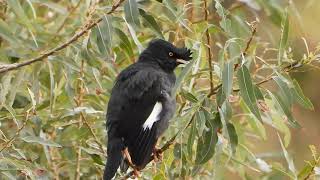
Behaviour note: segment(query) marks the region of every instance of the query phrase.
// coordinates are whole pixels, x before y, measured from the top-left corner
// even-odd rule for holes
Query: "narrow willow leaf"
[[[280,135],[278,133],[278,138],[280,142],[282,150],[283,150],[283,153],[288,164],[288,167],[291,172],[296,176],[297,170],[296,171],[295,166],[293,160],[285,148],[281,139]]]
[[[219,88],[217,93],[216,98],[217,106],[221,107],[224,102],[225,102],[226,98],[226,97],[225,93],[222,88]]]
[[[46,6],[54,11],[55,11],[63,15],[68,13],[68,9],[65,7],[60,5],[60,4],[52,2],[48,0],[42,0],[40,3],[45,6]]]
[[[219,112],[221,119],[220,117],[223,127],[223,135],[227,138],[230,143],[231,148],[233,155],[236,151],[236,148],[238,144],[238,138],[234,127],[229,121],[231,120],[232,116],[232,109],[230,103],[229,103],[226,101],[225,101],[222,106],[223,107],[219,108]]]
[[[317,164],[318,163],[314,160],[310,161],[312,162],[307,162],[305,166],[300,170],[298,174],[298,178],[299,180],[302,179],[306,179],[311,173],[312,175],[312,171],[314,170],[314,168]]]
[[[173,90],[173,91],[174,96],[177,92],[177,91],[180,87],[181,86],[184,79],[190,72],[194,64],[195,64],[196,60],[191,60],[191,62],[190,62],[184,67],[182,71],[179,75],[176,82],[174,87]]]
[[[220,25],[223,30],[228,33],[229,31],[230,33],[231,27],[231,23],[230,19],[227,18],[227,15],[228,13],[224,8],[219,1],[220,0],[215,0],[215,7],[217,10],[217,12],[221,18]]]
[[[266,140],[267,138],[265,127],[263,125],[260,121],[256,121],[254,117],[252,116],[248,116],[248,118],[247,119],[250,125],[254,132],[258,134],[263,140]]]
[[[29,93],[32,104],[33,109],[35,110],[36,106],[36,102],[34,93],[28,88],[27,88]]]
[[[300,128],[301,127],[299,123],[297,122],[292,114],[291,109],[287,103],[285,101],[282,96],[276,93],[273,95],[276,97],[277,103],[278,103],[285,114],[287,116],[289,124],[293,127],[298,128]]]
[[[196,130],[196,121],[193,121],[191,125],[190,131],[187,142],[187,148],[188,154],[190,158],[188,158],[192,160],[193,150],[192,151],[194,143],[196,142],[194,142],[195,140],[197,128]]]
[[[200,138],[203,134],[203,132],[206,127],[206,118],[204,113],[206,113],[202,110],[201,110],[197,112],[196,115],[197,129],[198,135]]]
[[[203,164],[205,163],[213,157],[215,150],[215,146],[218,140],[217,131],[220,127],[221,129],[221,123],[219,113],[216,113],[215,117],[211,119],[206,119],[206,125],[208,129],[204,132],[203,136],[199,137],[198,143],[197,146],[196,161],[195,159],[196,164]]]
[[[184,91],[181,92],[183,93],[181,93],[183,97],[184,97],[191,102],[196,103],[198,102],[198,99],[192,94],[188,92]]]
[[[164,4],[167,11],[164,12],[165,14],[168,18],[170,20],[173,22],[177,22],[186,29],[191,32],[193,32],[188,25],[186,20],[182,17],[184,17],[185,10],[181,8],[180,7],[180,12],[178,7],[177,9],[177,6],[175,6],[172,0],[164,0],[163,4]]]
[[[54,73],[52,65],[50,61],[47,61],[48,66],[49,70],[50,78],[50,111],[51,115],[53,111],[54,98],[55,94],[54,95],[55,84]]]
[[[281,26],[281,33],[279,49],[278,54],[278,65],[281,65],[282,63],[283,55],[285,51],[285,49],[287,45],[288,40],[289,26],[288,12],[286,8],[285,13],[282,19]]]
[[[157,23],[153,16],[147,13],[142,9],[139,9],[140,15],[143,17],[150,27],[152,29],[156,32],[158,36],[159,36],[163,39],[164,39],[163,34],[162,35],[161,29]]]
[[[12,33],[12,32],[8,24],[0,18],[0,36],[7,41],[15,45],[19,45],[18,40]]]
[[[244,65],[238,70],[237,75],[239,83],[240,91],[242,97],[244,101],[250,110],[255,116],[257,119],[262,120],[261,117],[260,112],[257,105],[257,101],[254,90],[253,85],[248,68]]]
[[[103,166],[105,165],[102,160],[100,156],[96,154],[90,154],[90,156],[95,163]]]
[[[252,85],[254,86],[254,90],[256,98],[259,100],[264,100],[264,97],[260,89],[257,85]]]
[[[306,97],[305,97],[301,88],[299,85],[299,83],[295,80],[293,80],[294,88],[293,90],[292,88],[293,97],[299,104],[308,109],[313,110],[314,110],[314,107],[311,101]]]
[[[135,27],[139,27],[140,24],[139,19],[139,14],[138,5],[136,0],[127,0],[124,6],[125,18],[129,24]]]
[[[10,90],[11,86],[11,81],[13,77],[13,75],[10,71],[9,73],[3,76],[2,75],[0,86],[0,105],[4,105],[6,101],[6,97]]]
[[[113,30],[112,23],[112,18],[109,16],[105,15],[102,22],[101,23],[97,25],[97,43],[100,53],[106,56],[110,54],[110,49],[111,47]]]
[[[230,142],[233,153],[237,152],[236,151],[236,150],[238,143],[238,138],[237,133],[233,124],[229,123],[227,123],[227,129],[229,134]]]
[[[17,0],[7,0],[8,5],[11,7],[14,12],[19,18],[22,21],[20,22],[26,23],[30,23],[29,20],[29,19],[25,13],[24,10],[21,5],[19,1]]]
[[[20,138],[22,139],[22,140],[29,143],[36,143],[47,146],[56,147],[62,147],[62,146],[50,140],[46,140],[42,138],[34,136],[25,136]]]
[[[287,105],[290,109],[292,107],[293,101],[292,95],[290,89],[285,81],[283,81],[281,77],[277,76],[273,77],[273,78],[277,84],[280,90],[280,92],[279,90],[281,96],[283,100]]]
[[[132,38],[138,48],[140,54],[142,52],[144,48],[143,47],[139,40],[138,39],[137,34],[136,36],[136,31],[134,29],[126,20],[127,19],[124,19],[126,24],[128,28]]]
[[[127,53],[129,57],[133,57],[134,55],[132,48],[132,46],[126,34],[119,29],[118,28],[114,28],[114,30],[119,38],[120,40],[120,42],[123,46]]]
[[[230,93],[231,95],[232,88],[233,78],[234,66],[233,68],[234,64],[233,61],[230,61],[226,63],[225,62],[224,67],[222,73],[222,87],[225,93],[226,97],[229,97]]]
[[[3,109],[4,108],[9,112],[12,117],[12,118],[15,123],[18,128],[19,126],[19,124],[16,118],[17,114],[16,116],[15,108],[14,110],[11,106],[3,105]]]

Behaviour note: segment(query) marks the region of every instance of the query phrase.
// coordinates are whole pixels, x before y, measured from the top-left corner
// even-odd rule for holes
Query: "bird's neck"
[[[173,73],[173,72],[176,67],[175,65],[167,64],[164,63],[166,62],[162,60],[155,57],[154,58],[152,53],[148,51],[143,51],[138,60],[138,63],[148,64],[152,66],[155,66],[156,68],[160,68],[164,71],[168,73]]]

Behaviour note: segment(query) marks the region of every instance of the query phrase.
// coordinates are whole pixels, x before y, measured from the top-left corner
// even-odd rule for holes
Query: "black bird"
[[[191,59],[191,51],[186,48],[178,48],[172,44],[164,40],[156,39],[150,42],[148,47],[142,52],[137,62],[124,69],[118,76],[112,91],[107,110],[107,128],[108,132],[107,157],[107,162],[104,173],[104,180],[112,179],[121,163],[122,162],[134,168],[135,172],[144,168],[151,156],[158,156],[155,146],[159,137],[168,127],[169,120],[173,117],[175,110],[175,97],[171,96],[172,91],[176,78],[173,71],[179,64],[186,63]]]

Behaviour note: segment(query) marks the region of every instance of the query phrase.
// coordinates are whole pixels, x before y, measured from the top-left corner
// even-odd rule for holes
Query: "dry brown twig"
[[[29,119],[29,113],[31,112],[27,111],[25,117],[25,121],[24,119],[23,123],[20,128],[16,131],[15,135],[11,138],[10,139],[9,141],[5,142],[3,146],[0,150],[0,153],[7,148],[10,147],[13,142],[19,135],[22,130],[23,130],[27,123]]]
[[[50,50],[48,50],[44,52],[39,56],[25,61],[20,63],[16,63],[3,65],[0,66],[0,74],[3,73],[17,69],[34,63],[37,62],[41,61],[49,56],[54,54],[63,49],[67,47],[71,44],[76,41],[85,34],[92,28],[94,27],[103,20],[104,16],[101,16],[101,17],[93,21],[90,20],[85,23],[85,25],[68,40],[62,44]],[[106,14],[111,14],[115,12],[115,10],[126,0],[119,0],[118,2],[114,4],[111,8]]]

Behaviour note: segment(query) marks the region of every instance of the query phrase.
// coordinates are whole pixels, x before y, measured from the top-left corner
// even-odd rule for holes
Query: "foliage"
[[[160,143],[163,147],[164,157],[163,162],[155,164],[151,163],[143,171],[142,176],[147,179],[199,178],[218,179],[227,177],[226,172],[230,172],[244,179],[271,179],[277,177],[296,179],[309,177],[319,171],[319,158],[315,150],[311,148],[314,159],[302,170],[297,170],[290,154],[287,150],[291,137],[289,128],[300,128],[299,120],[292,114],[293,104],[299,104],[306,109],[313,109],[312,103],[303,93],[297,81],[290,76],[289,72],[307,66],[313,66],[314,62],[319,61],[319,48],[309,52],[308,43],[304,40],[307,51],[301,55],[295,55],[290,45],[290,19],[297,18],[294,3],[286,4],[286,1],[262,0],[220,1],[196,0],[179,1],[163,0],[127,0],[123,1],[73,0],[7,0],[1,4],[0,39],[0,179],[16,179],[16,177],[26,177],[30,179],[93,179],[102,177],[106,152],[105,109],[115,77],[125,67],[134,62],[150,40],[157,37],[191,48],[193,52],[193,61],[184,67],[177,68],[176,98],[178,103],[176,115]],[[282,149],[281,157],[287,161],[287,165],[271,159],[266,160],[250,151],[256,140],[264,140],[268,138],[266,131],[267,126],[274,128],[279,134],[279,145]],[[271,34],[271,28],[276,28],[277,33]]]

